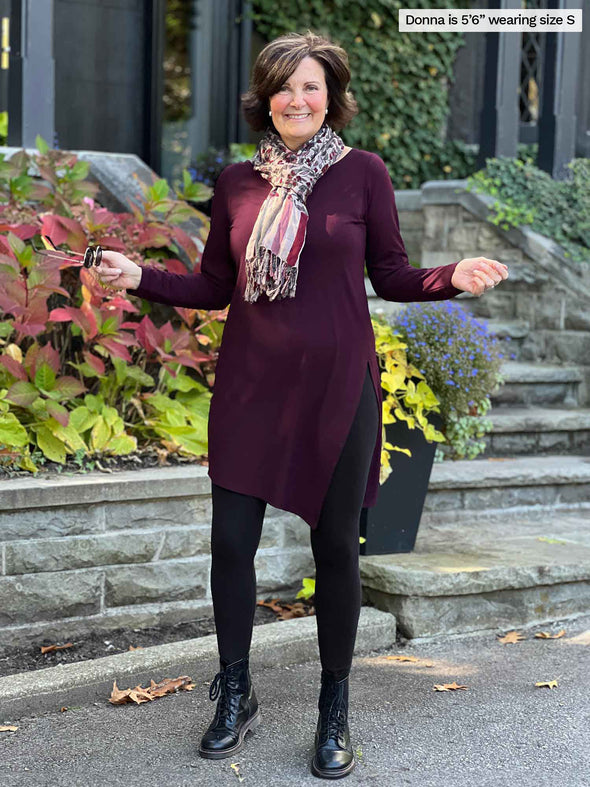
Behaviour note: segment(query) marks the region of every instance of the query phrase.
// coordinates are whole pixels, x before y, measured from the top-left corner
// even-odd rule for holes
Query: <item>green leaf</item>
[[[96,413],[100,413],[104,405],[104,401],[101,396],[97,396],[90,394],[86,394],[84,398],[84,402],[90,411]]]
[[[207,453],[207,442],[195,439],[195,429],[191,426],[178,427],[172,426],[169,427],[154,425],[154,431],[161,436],[170,439],[179,445],[187,451],[198,456]]]
[[[71,411],[69,425],[75,429],[78,433],[82,433],[93,427],[99,417],[96,413],[91,412],[86,406],[80,406]]]
[[[166,199],[168,195],[169,191],[169,186],[166,179],[159,179],[154,182],[152,189],[153,193],[158,200]]]
[[[37,148],[42,155],[47,154],[50,148],[48,144],[45,140],[41,135],[37,134],[35,142]]]
[[[134,380],[143,386],[150,387],[155,385],[155,381],[154,378],[145,372],[138,366],[126,366],[126,372],[128,377]]]
[[[13,413],[4,413],[0,415],[0,444],[10,447],[21,447],[28,444],[29,438],[26,429],[20,423]]]
[[[52,425],[51,431],[57,438],[61,440],[74,452],[82,449],[86,454],[87,447],[77,430],[73,427],[70,417],[70,422],[68,426],[65,427],[58,423]]]
[[[106,447],[108,453],[116,455],[123,455],[128,454],[137,449],[137,439],[131,435],[125,434],[121,434],[115,436],[110,439]]]
[[[65,464],[66,454],[64,443],[58,438],[45,426],[41,426],[36,429],[37,443],[39,447],[45,456],[52,461]]]
[[[37,388],[46,391],[50,391],[53,389],[56,379],[56,375],[52,368],[47,363],[43,362],[37,369],[35,375],[35,384]]]
[[[117,317],[111,315],[105,319],[101,327],[100,332],[104,335],[117,335]]]
[[[111,436],[111,429],[102,417],[99,417],[91,430],[90,439],[90,444],[92,449],[99,452],[103,451]]]

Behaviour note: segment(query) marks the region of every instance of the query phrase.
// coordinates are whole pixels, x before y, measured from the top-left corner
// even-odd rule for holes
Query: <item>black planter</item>
[[[369,555],[411,552],[414,548],[435,454],[437,442],[427,442],[421,430],[417,428],[412,430],[401,420],[385,426],[386,440],[393,445],[410,449],[412,457],[397,451],[389,452],[392,471],[386,481],[380,486],[376,505],[371,508],[362,508],[360,520],[360,534],[367,541],[360,543],[360,555]],[[438,430],[443,425],[439,415],[435,413],[428,418]]]

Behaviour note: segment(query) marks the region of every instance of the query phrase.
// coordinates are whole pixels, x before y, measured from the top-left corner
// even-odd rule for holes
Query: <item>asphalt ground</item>
[[[590,786],[590,616],[526,630],[524,641],[502,646],[493,634],[413,642],[355,657],[350,680],[349,724],[357,765],[346,778],[346,784],[427,787],[585,787]],[[322,781],[310,773],[319,689],[320,662],[258,667],[253,659],[251,668],[263,723],[246,737],[243,750],[233,757],[216,761],[202,759],[196,746],[216,707],[208,698],[208,679],[199,681],[194,690],[171,695],[140,705],[111,706],[107,698],[92,705],[20,718],[17,731],[0,733],[0,786],[95,787],[136,786],[198,787],[316,785]],[[535,630],[556,633],[563,627],[566,635],[557,639],[534,639]],[[433,685],[457,682],[468,689],[436,692]],[[402,662],[387,658],[392,655],[414,656],[418,662]],[[557,680],[557,688],[536,687],[535,682]]]

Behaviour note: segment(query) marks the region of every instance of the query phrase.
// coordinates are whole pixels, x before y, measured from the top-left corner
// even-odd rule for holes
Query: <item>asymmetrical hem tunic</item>
[[[329,484],[358,406],[368,364],[379,409],[379,429],[370,467],[363,507],[376,505],[381,457],[382,399],[379,368],[364,281],[364,265],[377,296],[387,300],[401,302],[449,299],[462,292],[450,283],[457,262],[434,268],[415,269],[409,263],[400,232],[392,182],[384,162],[377,154],[353,148],[321,176],[306,201],[309,217],[305,244],[301,253],[295,297],[271,301],[264,294],[254,303],[243,301],[246,284],[245,252],[258,212],[271,187],[249,161],[228,165],[218,178],[212,202],[211,224],[199,271],[184,276],[143,266],[140,287],[128,292],[155,302],[198,309],[221,309],[230,305],[218,357],[208,424],[209,476],[213,482],[230,490],[259,497],[275,507],[297,514],[315,530]]]

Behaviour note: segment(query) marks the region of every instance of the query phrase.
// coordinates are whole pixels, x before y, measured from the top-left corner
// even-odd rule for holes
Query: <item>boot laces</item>
[[[323,732],[328,738],[336,738],[343,737],[345,733],[347,720],[347,715],[345,705],[343,701],[336,697],[333,701],[324,719]]]
[[[218,709],[220,715],[219,719],[225,719],[235,710],[233,707],[239,700],[239,694],[237,682],[233,681],[231,687],[236,691],[228,692],[228,685],[230,679],[225,670],[221,670],[215,676],[209,688],[209,696],[211,700],[215,700],[219,698]]]

